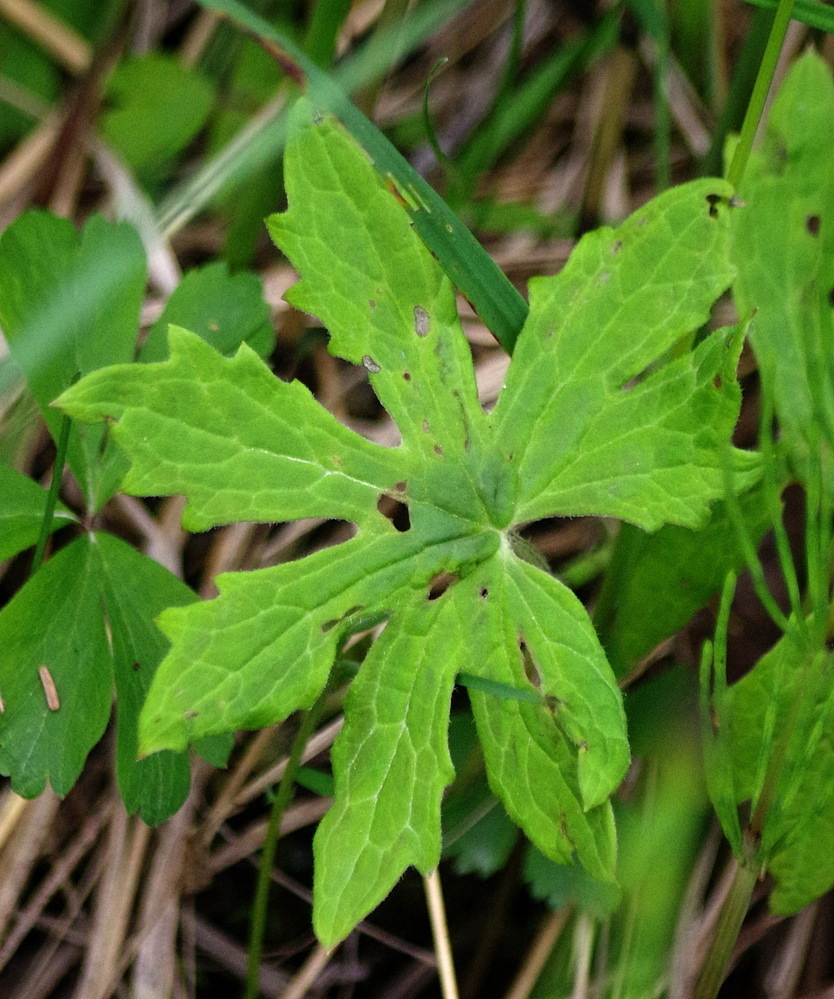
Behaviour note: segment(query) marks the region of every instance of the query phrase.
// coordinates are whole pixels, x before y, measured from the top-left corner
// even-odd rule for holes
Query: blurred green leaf
[[[578,863],[558,864],[548,858],[532,844],[526,854],[524,862],[524,876],[533,897],[545,902],[552,909],[556,910],[572,905],[600,918],[608,916],[615,910],[621,899],[621,893],[617,885],[595,879]]]
[[[126,59],[117,65],[108,83],[106,94],[107,109],[101,119],[101,135],[129,165],[140,174],[159,168],[187,146],[206,122],[214,99],[214,90],[209,80],[196,70],[185,66],[176,58],[156,53]]]
[[[752,154],[739,194],[745,205],[734,212],[731,253],[739,272],[733,289],[737,308],[743,316],[755,312],[749,335],[764,379],[772,396],[782,432],[803,476],[808,449],[818,447],[818,434],[826,436],[830,450],[834,448],[834,351],[830,348],[834,325],[834,164],[829,133],[834,116],[834,77],[825,62],[811,50],[795,62],[771,109],[761,150]]]
[[[125,222],[113,227],[97,216],[90,216],[80,236],[69,222],[40,211],[32,211],[20,217],[0,236],[0,319],[15,365],[23,373],[56,442],[59,438],[61,415],[49,405],[78,376],[109,364],[132,360],[135,348],[139,314],[146,287],[146,253],[134,228]],[[99,509],[115,490],[127,466],[122,455],[108,442],[105,427],[72,427],[67,460],[93,512]]]
[[[609,623],[596,620],[597,626],[603,625],[605,647],[616,673],[622,676],[659,643],[676,632],[721,589],[728,571],[740,572],[744,567],[744,557],[734,540],[733,524],[722,501],[713,507],[709,523],[696,530],[668,524],[652,535],[624,523],[605,587],[612,588],[613,615]],[[740,497],[739,503],[753,543],[761,540],[769,526],[768,512],[760,490],[756,489]]]
[[[139,355],[141,362],[163,361],[168,355],[168,324],[187,327],[223,354],[229,354],[245,342],[262,357],[267,357],[274,347],[274,334],[268,305],[264,302],[261,278],[252,273],[238,273],[230,276],[226,263],[216,262],[188,272],[172,294],[160,317],[151,327]]]
[[[729,725],[737,800],[739,804],[752,800],[753,808],[762,794],[766,795],[767,807],[759,850],[777,884],[770,899],[772,910],[784,914],[795,913],[834,885],[834,855],[830,848],[834,831],[834,748],[831,737],[834,726],[834,659],[828,651],[811,649],[803,638],[791,631],[741,680],[729,689],[724,723]]]

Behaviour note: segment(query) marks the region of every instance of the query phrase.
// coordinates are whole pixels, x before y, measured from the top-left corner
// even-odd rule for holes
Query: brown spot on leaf
[[[806,229],[812,236],[817,237],[820,232],[821,220],[819,215],[808,215],[806,218]]]

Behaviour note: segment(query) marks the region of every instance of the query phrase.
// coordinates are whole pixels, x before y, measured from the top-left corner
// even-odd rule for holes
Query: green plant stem
[[[30,577],[34,574],[43,562],[46,544],[48,539],[63,475],[68,447],[72,419],[66,415],[62,418],[53,473],[48,493],[40,533],[30,569]]]
[[[736,868],[731,886],[720,912],[711,946],[699,977],[694,993],[694,999],[715,999],[725,976],[730,957],[749,906],[750,899],[757,880],[757,872],[754,866],[746,862],[734,861]]]
[[[260,993],[260,970],[272,872],[282,819],[291,798],[296,776],[304,750],[320,718],[330,690],[329,682],[313,706],[304,714],[300,728],[293,742],[285,770],[273,803],[263,847],[255,896],[253,903],[248,956],[245,999],[257,999]]]
[[[794,0],[780,0],[778,9],[771,28],[768,40],[745,116],[739,141],[727,174],[727,179],[737,190],[743,176],[752,148],[755,136],[764,108],[765,103],[794,4]]]

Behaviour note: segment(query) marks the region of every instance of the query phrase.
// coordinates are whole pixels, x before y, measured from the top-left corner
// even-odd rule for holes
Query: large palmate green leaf
[[[352,520],[359,533],[345,544],[275,568],[219,576],[217,600],[167,611],[159,619],[173,646],[154,679],[140,722],[141,750],[179,749],[198,736],[267,724],[315,701],[345,637],[372,622],[387,622],[347,695],[345,728],[334,750],[335,801],[317,834],[314,921],[319,938],[333,944],[381,900],[408,864],[428,872],[440,859],[440,798],[453,773],[445,739],[454,675],[466,672],[491,787],[544,854],[563,863],[575,855],[598,879],[612,879],[617,843],[608,799],[625,772],[629,757],[621,696],[590,621],[576,597],[529,558],[513,527],[533,517],[590,511],[626,517],[645,527],[699,523],[723,491],[722,462],[740,401],[734,371],[741,339],[733,330],[713,333],[695,351],[665,365],[658,361],[680,337],[706,322],[713,299],[729,284],[727,184],[706,180],[665,194],[616,231],[604,230],[583,240],[562,275],[538,281],[506,387],[493,414],[478,405],[471,358],[456,315],[452,286],[416,235],[405,212],[344,130],[301,107],[285,162],[289,210],[269,220],[270,232],[302,276],[287,298],[328,325],[332,352],[366,368],[375,393],[397,422],[403,442],[391,450],[369,443],[337,422],[301,385],[280,383],[245,345],[228,360],[182,329],[171,329],[169,360],[144,366],[121,366],[86,377],[57,402],[78,420],[113,420],[112,432],[133,463],[125,487],[135,493],[186,493],[186,524],[200,528],[242,519],[283,520],[313,515]],[[407,505],[410,524],[401,532],[377,510],[385,494]],[[512,687],[517,698],[494,696]]]

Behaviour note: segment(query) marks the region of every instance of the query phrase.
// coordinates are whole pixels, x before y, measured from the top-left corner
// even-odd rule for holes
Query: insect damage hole
[[[706,196],[706,200],[709,206],[709,216],[713,218],[718,218],[718,205],[723,199],[721,195],[715,194],[710,194]]]
[[[385,493],[380,495],[377,505],[377,510],[390,521],[398,532],[403,533],[410,531],[411,524],[408,505],[404,498],[406,494],[405,489],[405,483],[400,483],[395,488],[395,492],[403,498]]]
[[[427,599],[431,601],[435,600],[442,596],[451,586],[459,580],[459,576],[451,572],[443,571],[434,576],[429,583],[427,593]]]
[[[819,236],[821,225],[821,219],[819,215],[812,214],[806,217],[806,228],[809,234],[815,237]]]

